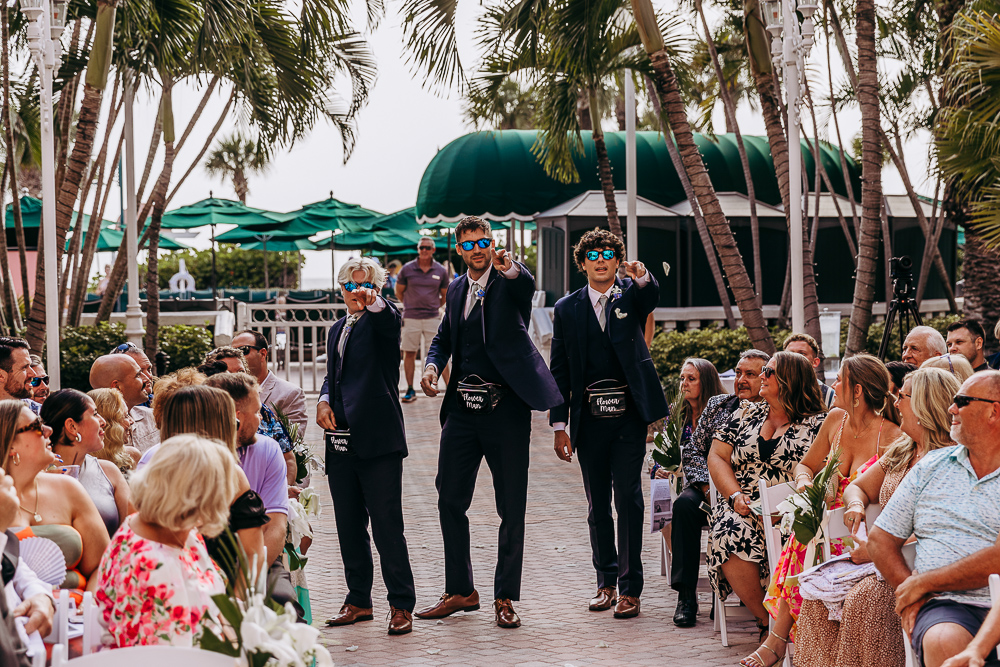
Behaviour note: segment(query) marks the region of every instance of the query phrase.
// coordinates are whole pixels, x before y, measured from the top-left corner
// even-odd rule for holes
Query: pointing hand
[[[646,274],[646,269],[643,263],[639,261],[631,262],[625,261],[627,262],[623,262],[623,266],[628,277],[634,280],[640,278]]]
[[[493,266],[500,272],[504,272],[512,268],[513,265],[510,257],[505,249],[496,250],[495,248],[491,248],[491,257]]]

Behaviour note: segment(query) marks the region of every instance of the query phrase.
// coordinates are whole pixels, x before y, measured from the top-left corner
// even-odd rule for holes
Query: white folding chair
[[[755,618],[750,610],[741,604],[737,596],[731,595],[724,600],[720,598],[717,594],[713,594],[715,615],[714,622],[714,629],[720,632],[723,646],[729,647],[728,632],[728,621],[755,621]],[[710,501],[713,508],[718,501],[718,494],[711,477],[709,481],[710,493]]]
[[[84,656],[71,660],[67,659],[65,645],[58,644],[53,647],[51,667],[118,667],[134,667],[138,665],[145,667],[175,667],[180,664],[186,667],[235,667],[239,664],[238,659],[221,654],[193,648],[166,646],[145,646],[117,649]]]
[[[829,516],[826,539],[823,544],[823,549],[824,561],[831,559],[831,541],[847,537],[851,534],[851,530],[845,525],[843,519],[846,507],[841,507],[835,510],[828,510]],[[865,512],[866,531],[870,531],[873,525],[875,520],[881,512],[881,506],[875,502],[867,506]]]
[[[905,667],[918,667],[920,663],[917,660],[913,651],[910,638],[905,629],[902,630],[904,640],[905,662]],[[902,548],[902,554],[909,569],[912,571],[915,567],[916,543],[904,544]]]
[[[91,592],[85,592],[83,598],[83,638],[82,655],[88,655],[95,651],[101,644],[101,639],[102,629],[99,623],[98,616],[98,609]]]
[[[796,491],[794,484],[785,481],[769,487],[764,479],[760,479],[759,484],[763,516],[762,517],[769,567],[773,570],[777,566],[783,546],[783,539],[778,525],[773,524],[771,517],[777,513],[776,506]],[[792,667],[792,656],[794,645],[790,638],[786,642],[786,649],[783,664],[787,667]]]
[[[991,574],[989,578],[989,586],[991,598],[991,607],[997,607],[1000,603],[1000,574]],[[998,644],[997,649],[1000,654],[1000,644]]]

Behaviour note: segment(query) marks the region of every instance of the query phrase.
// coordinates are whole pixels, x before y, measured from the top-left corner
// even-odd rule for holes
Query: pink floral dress
[[[219,612],[211,597],[225,592],[224,581],[207,553],[203,538],[192,529],[182,549],[139,537],[133,531],[131,525],[133,514],[120,527],[103,556],[98,571],[99,582],[96,596],[102,622],[111,638],[105,637],[105,643],[114,648],[161,644],[192,647],[201,633],[201,618],[207,614],[211,623],[218,626]]]

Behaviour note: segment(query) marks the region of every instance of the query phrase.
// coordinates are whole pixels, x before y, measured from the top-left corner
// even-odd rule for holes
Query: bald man
[[[100,357],[93,364],[90,374],[90,383],[93,388],[115,388],[121,392],[129,409],[134,424],[132,428],[132,444],[142,452],[159,443],[159,432],[154,422],[152,410],[141,405],[149,399],[146,391],[150,378],[130,355],[122,354],[113,354]]]

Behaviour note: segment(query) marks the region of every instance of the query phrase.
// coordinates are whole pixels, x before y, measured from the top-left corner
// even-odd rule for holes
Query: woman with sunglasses
[[[59,546],[66,560],[67,576],[61,585],[62,589],[95,590],[97,581],[93,575],[110,540],[107,530],[95,505],[82,485],[70,475],[45,473],[58,460],[48,444],[52,430],[21,401],[3,399],[0,403],[0,465],[13,479],[19,500],[19,511],[11,529],[20,541],[35,536],[51,539]]]
[[[803,667],[834,665],[841,667],[888,667],[905,665],[905,655],[899,615],[895,611],[895,597],[892,587],[874,573],[855,584],[845,598],[840,622],[829,620],[829,612],[822,602],[815,600],[803,601],[798,623],[794,661]],[[905,376],[894,404],[901,416],[901,434],[893,440],[876,464],[858,476],[843,492],[845,507],[844,522],[857,537],[869,503],[877,502],[884,507],[909,471],[929,452],[954,445],[950,435],[951,417],[948,410],[961,385],[947,370],[924,367]],[[852,563],[870,562],[863,539],[851,553]]]
[[[764,479],[768,485],[791,481],[793,468],[803,457],[819,432],[826,417],[825,408],[813,368],[803,355],[783,351],[775,354],[762,369],[760,395],[763,400],[757,403],[748,403],[733,413],[729,423],[718,431],[707,460],[711,478],[718,492],[718,499],[710,519],[710,535],[708,553],[708,573],[713,588],[722,600],[734,591],[756,618],[762,642],[768,634],[768,611],[763,607],[764,594],[771,572],[766,553],[763,528],[760,517],[750,508],[759,502],[759,480]]]
[[[122,473],[114,463],[93,457],[93,453],[103,449],[107,421],[98,413],[94,400],[76,389],[62,389],[51,394],[41,410],[41,419],[53,429],[50,440],[53,452],[68,466],[79,466],[78,478],[95,504],[107,529],[109,536],[113,536],[122,521],[129,514],[129,487]]]

